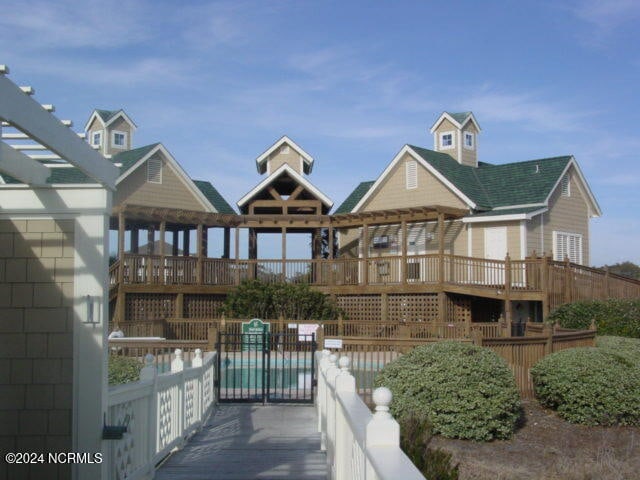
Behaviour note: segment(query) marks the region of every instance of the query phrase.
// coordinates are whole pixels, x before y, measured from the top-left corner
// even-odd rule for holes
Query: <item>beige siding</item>
[[[87,131],[87,135],[86,139],[89,144],[91,144],[91,140],[93,132],[102,132],[102,143],[99,150],[102,154],[104,154],[106,134],[102,124],[97,118],[94,118],[89,127]]]
[[[498,227],[507,227],[507,249],[509,254],[512,259],[521,259],[521,232],[520,221],[511,221],[507,222],[474,223],[472,227],[472,257],[485,258],[485,228]]]
[[[542,224],[544,216],[541,214],[527,221],[527,255],[532,255],[534,250],[538,256],[543,254],[546,251],[543,237],[544,228]]]
[[[477,167],[477,158],[478,136],[478,132],[473,122],[469,121],[465,126],[462,131],[462,135],[464,135],[464,132],[469,132],[474,134],[474,149],[468,149],[464,147],[464,136],[462,138],[462,148],[460,151],[461,164]]]
[[[569,171],[570,179],[570,197],[562,197],[560,185],[552,195],[549,202],[549,211],[544,214],[544,250],[550,253],[553,252],[553,231],[582,234],[583,264],[589,265],[589,215],[588,204],[579,186],[576,172],[573,168]]]
[[[152,158],[161,158],[163,162],[162,171],[162,184],[147,182],[147,166],[146,162],[140,166],[119,184],[114,197],[114,206],[124,203],[136,205],[161,207],[201,211],[206,211],[205,208],[192,191],[180,179],[160,153],[156,153]]]
[[[287,164],[298,173],[302,174],[304,172],[301,168],[302,163],[300,155],[293,147],[289,146],[289,153],[281,153],[282,146],[272,153],[268,160],[269,172],[272,173],[284,164]]]
[[[439,205],[462,208],[466,208],[465,204],[452,192],[428,171],[418,163],[417,168],[417,188],[411,189],[406,189],[406,161],[416,161],[410,154],[406,154],[394,167],[382,183],[359,211],[366,211],[434,205]]]
[[[130,124],[121,117],[113,123],[108,126],[108,145],[106,150],[108,154],[114,155],[118,153],[132,148],[132,130]],[[112,143],[112,132],[117,131],[127,133],[126,138],[125,147],[123,148],[114,147]]]
[[[73,356],[74,220],[0,220],[0,388],[2,398],[0,410],[1,437],[4,452],[71,452]],[[6,463],[0,467],[0,478],[42,478],[53,479],[70,477],[70,467],[57,465],[16,466],[7,471]]]
[[[458,147],[459,143],[459,133],[458,128],[454,125],[448,120],[444,119],[437,128],[435,132],[436,136],[435,141],[436,143],[435,150],[440,151],[447,153],[457,160],[459,161],[459,152]],[[444,149],[440,142],[440,133],[453,132],[453,148]]]

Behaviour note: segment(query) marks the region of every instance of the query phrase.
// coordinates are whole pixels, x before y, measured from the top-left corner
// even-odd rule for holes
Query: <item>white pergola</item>
[[[0,65],[0,218],[6,220],[61,219],[74,220],[73,282],[73,389],[71,437],[73,451],[105,452],[101,436],[103,414],[106,410],[107,390],[107,351],[105,347],[108,321],[108,222],[111,211],[111,200],[119,170],[84,141],[82,136],[71,131],[71,121],[61,121],[52,114],[55,108],[51,105],[42,105],[33,99],[34,90],[30,87],[19,87],[5,76],[10,72],[6,66]],[[54,168],[74,168],[83,172],[90,180],[81,184],[53,184],[48,180]],[[107,465],[86,464],[72,466],[73,478],[101,478]],[[2,178],[7,175],[18,181],[5,182]]]

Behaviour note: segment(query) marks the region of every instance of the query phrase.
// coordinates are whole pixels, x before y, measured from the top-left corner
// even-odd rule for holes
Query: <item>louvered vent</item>
[[[411,160],[406,162],[406,189],[412,189],[417,188],[418,183],[417,180],[417,161]]]
[[[159,159],[151,159],[147,161],[147,181],[151,183],[155,183],[160,184],[162,183],[162,161]]]

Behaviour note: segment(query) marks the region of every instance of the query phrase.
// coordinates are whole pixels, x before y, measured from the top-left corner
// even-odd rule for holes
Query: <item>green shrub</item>
[[[430,448],[429,444],[432,438],[431,428],[426,415],[422,412],[408,412],[398,419],[401,434],[400,443],[403,450],[414,464],[427,479],[448,480],[458,480],[459,476],[459,468],[458,464],[452,466],[452,455],[444,450],[437,448]]]
[[[511,437],[520,413],[520,400],[514,377],[506,363],[494,352],[489,349],[461,343],[449,341],[420,346],[385,366],[376,377],[375,385],[388,387],[395,395],[390,408],[396,419],[412,412],[424,412],[432,428],[432,432],[446,437],[481,440]]]
[[[236,290],[228,295],[225,304],[225,312],[229,317],[248,318],[275,319],[281,316],[286,319],[294,319],[301,320],[308,319],[327,320],[337,318],[339,311],[332,301],[323,293],[311,290],[308,284],[269,283],[258,280],[243,281]]]
[[[640,367],[640,339],[611,336],[598,336],[596,339],[596,346],[601,349],[616,354],[624,356]]]
[[[108,366],[108,380],[110,385],[120,384],[138,381],[143,364],[138,360],[133,358],[115,355],[109,355]]]
[[[640,367],[626,356],[615,353],[605,348],[586,347],[564,350],[550,355],[538,362],[531,370],[536,395],[542,405],[556,409],[561,417],[571,422],[588,425],[640,425]]]
[[[548,322],[557,322],[563,327],[567,328],[584,329],[589,328],[591,321],[595,320],[598,334],[640,338],[640,299],[632,300],[625,300],[611,299],[603,301],[586,301],[567,304],[561,306],[550,314],[548,318]]]

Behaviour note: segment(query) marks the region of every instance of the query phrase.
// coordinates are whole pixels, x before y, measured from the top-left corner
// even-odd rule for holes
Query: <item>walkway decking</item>
[[[184,449],[173,454],[157,472],[155,480],[285,480],[326,480],[326,456],[320,449],[320,441],[314,407],[285,405],[280,406],[232,405],[223,405],[218,407],[211,419],[188,443]]]

